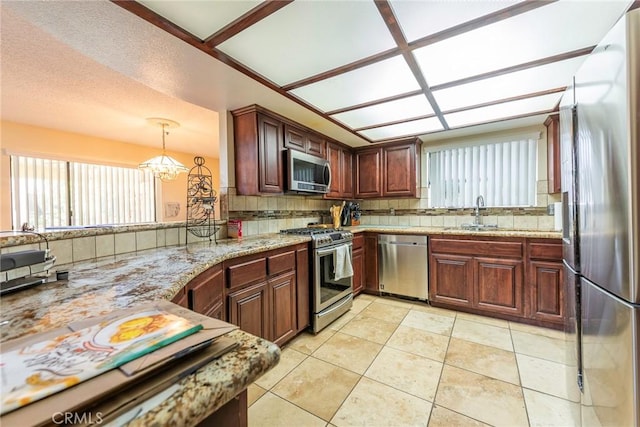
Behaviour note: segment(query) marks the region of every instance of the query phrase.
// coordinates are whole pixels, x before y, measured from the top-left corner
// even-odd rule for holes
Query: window
[[[152,174],[134,168],[116,167],[19,156],[11,156],[12,215],[14,229],[20,229],[25,222],[39,229],[55,227],[135,223],[155,221],[155,182]]]
[[[496,207],[509,206],[535,206],[536,188],[536,165],[537,141],[534,137],[513,141],[445,149],[429,153],[430,207],[462,208],[475,206],[477,196],[482,195],[486,206]]]

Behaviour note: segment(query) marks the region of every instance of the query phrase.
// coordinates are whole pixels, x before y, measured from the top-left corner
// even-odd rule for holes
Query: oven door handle
[[[320,257],[328,255],[332,253],[335,253],[336,248],[343,245],[338,245],[329,249],[321,250],[316,250],[316,255]],[[346,244],[343,244],[346,246],[352,246],[351,242]]]

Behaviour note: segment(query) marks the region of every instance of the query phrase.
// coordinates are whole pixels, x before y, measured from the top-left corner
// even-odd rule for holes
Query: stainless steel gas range
[[[298,228],[294,229],[281,230],[281,233],[311,236],[312,241],[311,245],[313,253],[312,262],[312,324],[313,332],[317,333],[351,308],[353,299],[353,272],[351,264],[353,234],[348,231],[337,229],[309,228]]]

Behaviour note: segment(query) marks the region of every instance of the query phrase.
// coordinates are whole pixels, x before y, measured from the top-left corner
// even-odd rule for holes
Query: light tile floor
[[[249,427],[274,426],[428,426],[432,427],[471,426],[573,426],[578,409],[565,385],[565,353],[563,332],[431,307],[423,303],[361,295],[356,298],[350,311],[317,335],[305,333],[284,346],[280,363],[249,387]]]

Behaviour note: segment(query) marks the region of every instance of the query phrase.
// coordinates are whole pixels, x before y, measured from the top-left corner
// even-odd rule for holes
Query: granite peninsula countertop
[[[104,314],[115,310],[158,299],[170,299],[188,282],[206,269],[227,259],[310,241],[309,237],[280,235],[274,234],[241,240],[232,240],[153,249],[65,265],[69,272],[68,280],[49,283],[0,297],[0,342],[64,326],[71,321]],[[228,335],[239,343],[238,348],[213,361],[178,383],[178,388],[169,398],[136,421],[134,425],[194,425],[226,403],[272,367],[279,362],[280,350],[277,345],[237,329]]]
[[[170,299],[193,278],[207,269],[227,259],[311,241],[309,237],[273,234],[237,239],[220,240],[216,243],[194,243],[187,245],[157,248],[58,266],[57,270],[69,270],[68,280],[49,283],[3,296],[0,300],[0,342],[64,326],[74,320],[106,314],[111,311],[158,299]],[[180,382],[178,388],[171,396],[141,418],[135,421],[135,425],[191,425],[198,422],[227,402],[278,362],[281,350],[274,344],[237,329],[229,335],[240,343],[239,348],[215,360]],[[363,225],[346,228],[356,233],[367,231],[373,232],[409,234],[494,236],[508,237],[561,238],[561,232],[498,229],[477,232],[453,228],[379,225]],[[2,241],[6,245],[28,243],[20,238]],[[73,231],[67,231],[64,237],[72,237]]]

